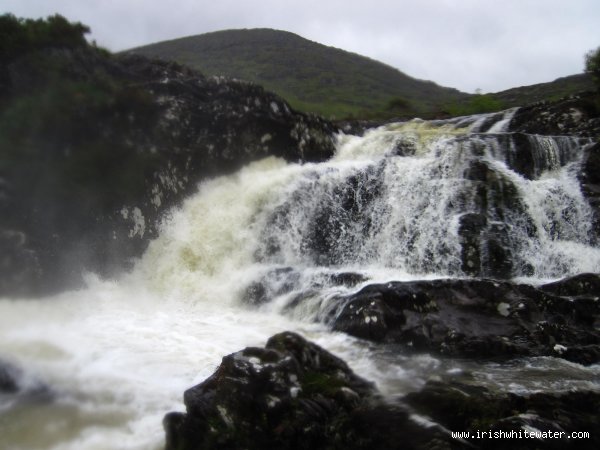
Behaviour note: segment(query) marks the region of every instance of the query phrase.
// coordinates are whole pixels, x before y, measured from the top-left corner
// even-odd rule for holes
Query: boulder
[[[10,394],[15,393],[19,391],[19,384],[18,379],[21,375],[20,370],[8,363],[4,361],[0,360],[0,394]]]
[[[599,276],[590,274],[572,278],[537,288],[531,286],[481,279],[458,279],[388,283],[368,285],[352,295],[339,297],[337,309],[332,307],[329,322],[334,330],[346,332],[354,336],[375,341],[399,344],[406,350],[425,351],[456,357],[481,358],[528,356],[553,356],[584,364],[592,364],[600,361],[600,334],[598,330],[600,304],[596,295]]]
[[[443,443],[442,448],[457,448],[445,432],[437,428],[427,428],[412,420],[408,410],[400,404],[393,405],[383,401],[372,384],[354,374],[343,361],[296,334],[285,332],[272,337],[264,348],[248,348],[225,357],[216,372],[204,382],[186,391],[184,397],[187,413],[168,413],[164,420],[167,439],[166,450],[231,449],[235,448],[256,449],[276,448],[281,449],[376,449],[397,448],[400,442],[408,448],[435,448],[436,443]]]

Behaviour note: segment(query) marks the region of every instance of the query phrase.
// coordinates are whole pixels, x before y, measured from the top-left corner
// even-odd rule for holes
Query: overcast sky
[[[57,13],[90,26],[92,30],[91,37],[100,45],[116,51],[163,40],[225,29],[266,27],[290,31],[312,40],[377,59],[401,70],[409,75],[468,92],[480,89],[484,92],[494,92],[513,87],[544,82],[583,71],[584,53],[600,46],[600,0],[303,0],[299,1],[269,0],[0,0],[0,12],[35,18]]]

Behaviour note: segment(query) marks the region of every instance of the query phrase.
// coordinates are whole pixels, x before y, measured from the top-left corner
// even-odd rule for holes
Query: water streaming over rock
[[[385,393],[398,394],[420,387],[429,376],[470,371],[485,384],[512,390],[596,388],[597,367],[587,368],[551,358],[535,358],[517,362],[510,368],[484,363],[441,360],[428,355],[403,356],[328,330],[323,323],[336,305],[332,299],[372,282],[474,276],[525,279],[533,283],[583,272],[600,272],[600,250],[592,233],[591,210],[580,190],[576,174],[589,139],[537,136],[506,132],[513,111],[434,122],[415,121],[384,126],[361,137],[340,135],[336,156],[326,163],[295,165],[272,157],[252,164],[233,175],[209,180],[165,221],[160,234],[131,273],[117,282],[101,281],[91,276],[88,289],[39,300],[0,300],[0,356],[25,371],[18,397],[0,394],[0,449],[139,449],[162,447],[161,417],[168,410],[179,409],[182,390],[211,374],[222,356],[248,345],[260,345],[273,333],[287,329],[299,331],[347,360],[358,373],[377,382]]]

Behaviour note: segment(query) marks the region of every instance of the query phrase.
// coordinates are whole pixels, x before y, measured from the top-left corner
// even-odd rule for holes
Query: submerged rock
[[[600,334],[597,329],[600,318],[600,303],[597,296],[600,276],[589,273],[537,288],[531,286],[488,280],[445,280],[402,282],[368,285],[356,293],[339,299],[339,308],[333,309],[330,319],[333,329],[366,339],[401,344],[404,348],[419,351],[431,351],[450,356],[476,358],[531,356],[553,356],[584,364],[592,364],[600,361]]]

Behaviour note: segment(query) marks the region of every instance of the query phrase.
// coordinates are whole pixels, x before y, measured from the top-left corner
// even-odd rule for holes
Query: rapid
[[[87,274],[87,287],[42,299],[0,299],[0,359],[21,370],[18,395],[0,394],[0,449],[160,449],[165,444],[161,421],[166,412],[183,409],[182,392],[212,374],[223,356],[247,346],[263,345],[270,336],[285,329],[298,332],[341,357],[360,375],[374,381],[386,395],[400,395],[418,389],[430,378],[471,376],[488,387],[519,392],[600,388],[600,366],[585,367],[550,357],[517,359],[509,365],[444,359],[428,354],[406,355],[330,330],[324,320],[331,306],[329,300],[375,282],[500,275],[533,284],[586,272],[600,272],[600,250],[592,234],[592,210],[580,190],[577,174],[588,139],[515,134],[506,131],[514,110],[504,112],[442,121],[415,121],[387,125],[358,136],[340,134],[336,156],[324,163],[293,164],[272,157],[252,163],[236,173],[202,182],[195,194],[164,218],[160,234],[130,272],[113,281]],[[480,230],[482,249],[474,258],[463,251],[466,218],[484,217]],[[261,280],[267,302],[250,302],[249,289]],[[524,164],[516,155],[525,148],[530,156]]]

